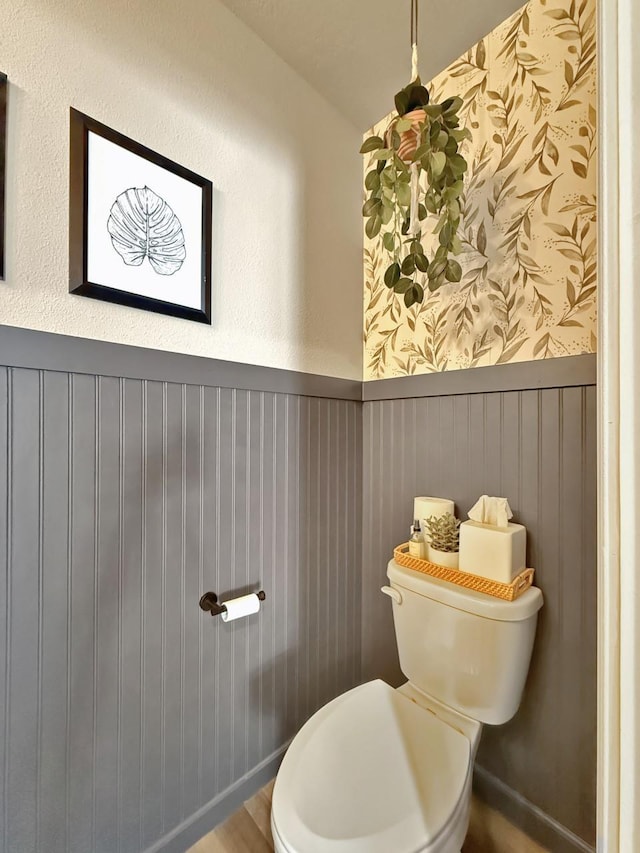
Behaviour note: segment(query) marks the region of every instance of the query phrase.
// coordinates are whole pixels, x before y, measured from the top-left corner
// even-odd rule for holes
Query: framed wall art
[[[72,108],[70,131],[70,292],[76,294],[210,324],[211,320],[211,271],[212,185],[210,181]]]
[[[5,180],[6,158],[6,124],[7,96],[8,84],[7,77],[4,73],[0,73],[0,279],[4,280],[5,276]]]

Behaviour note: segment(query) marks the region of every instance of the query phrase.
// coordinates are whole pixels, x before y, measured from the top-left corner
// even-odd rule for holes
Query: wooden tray
[[[394,559],[400,565],[406,568],[423,573],[460,586],[509,601],[513,601],[521,595],[532,585],[534,574],[534,569],[525,569],[509,584],[503,583],[465,572],[436,564],[429,561],[411,556],[408,552],[408,543],[404,543],[394,548]]]

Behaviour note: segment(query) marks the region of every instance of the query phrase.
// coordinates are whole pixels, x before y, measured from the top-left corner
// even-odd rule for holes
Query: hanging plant
[[[429,95],[419,78],[397,94],[395,99],[398,115],[392,119],[383,137],[372,135],[364,141],[360,153],[372,155],[373,167],[366,173],[365,184],[368,195],[361,211],[366,219],[365,231],[369,239],[381,234],[384,247],[394,257],[384,276],[385,285],[403,296],[406,307],[423,302],[425,274],[428,289],[433,292],[446,282],[459,282],[462,274],[461,266],[453,257],[461,252],[461,244],[457,234],[461,211],[459,199],[463,191],[463,177],[468,165],[459,151],[459,144],[470,136],[469,130],[461,127],[458,112],[462,104],[460,97],[449,98],[441,104],[429,104]],[[422,244],[420,224],[431,214],[438,217],[434,232],[439,235],[439,246],[432,258],[428,257]]]
[[[413,55],[412,82],[395,95],[396,113],[382,136],[372,135],[365,140],[360,150],[362,154],[371,154],[371,166],[364,179],[368,195],[361,210],[366,219],[365,232],[371,240],[380,234],[385,249],[394,257],[384,276],[385,285],[403,296],[407,308],[424,300],[424,284],[433,292],[447,282],[459,282],[462,275],[461,265],[453,258],[462,248],[457,233],[461,213],[460,200],[467,163],[459,151],[460,142],[471,137],[469,129],[460,127],[459,111],[462,105],[461,97],[451,97],[439,104],[430,104],[429,92],[422,84],[417,72],[417,0],[412,3],[412,33]],[[427,255],[421,240],[421,225],[430,215],[437,218],[434,231],[439,237],[439,246],[432,258]]]

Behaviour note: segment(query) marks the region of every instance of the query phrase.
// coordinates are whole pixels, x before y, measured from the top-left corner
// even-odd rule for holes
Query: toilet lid
[[[273,796],[273,822],[285,845],[297,853],[414,853],[436,839],[446,827],[463,793],[470,769],[470,744],[466,737],[380,680],[375,680],[350,691],[319,710],[302,728],[290,746],[278,774]]]

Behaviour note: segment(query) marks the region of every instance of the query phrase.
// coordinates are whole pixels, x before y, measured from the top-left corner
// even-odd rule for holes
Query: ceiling
[[[391,110],[395,92],[408,82],[410,71],[409,21],[410,17],[410,0],[221,0],[224,4],[359,129],[363,132]],[[420,70],[423,81],[433,77],[522,5],[523,0],[419,0],[420,30]]]

